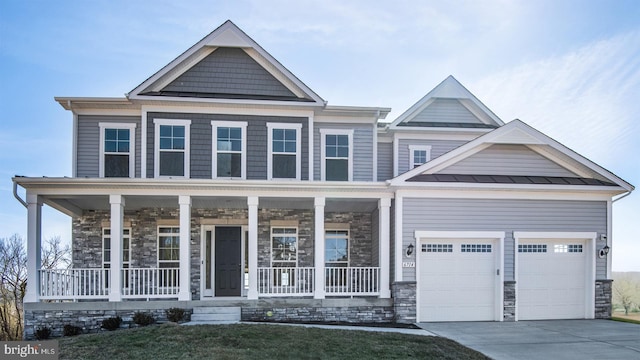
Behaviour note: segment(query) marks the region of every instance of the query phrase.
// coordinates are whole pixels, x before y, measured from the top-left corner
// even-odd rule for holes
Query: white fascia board
[[[277,106],[304,107],[309,107],[316,106],[314,107],[324,106],[324,103],[303,101],[286,101],[264,100],[242,99],[207,98],[178,97],[164,96],[130,95],[130,99],[134,100],[163,101],[208,103],[209,104],[229,104],[252,105],[268,106],[272,105]]]
[[[587,193],[597,192],[609,194],[610,197],[626,192],[615,186],[574,185],[542,184],[515,184],[493,183],[470,183],[448,182],[408,182],[398,186],[392,186],[396,188],[419,189],[431,189],[435,188],[444,189],[458,189],[462,190],[469,189],[502,189],[506,191],[516,191],[520,190],[533,191],[543,191],[547,192],[558,191],[577,191]]]
[[[402,126],[389,127],[389,131],[398,132],[408,132],[406,133],[414,132],[432,132],[441,133],[448,134],[446,133],[457,134],[461,133],[468,134],[476,134],[479,136],[490,132],[496,130],[493,128],[462,128],[440,127],[424,127]]]
[[[400,189],[396,191],[396,196],[411,198],[438,199],[510,199],[563,200],[592,201],[607,201],[611,199],[611,195],[604,193],[587,193],[580,191],[553,191],[555,192],[525,190],[513,191],[497,189],[422,189],[418,190],[412,189]]]
[[[347,118],[338,116],[316,115],[315,118],[315,122],[320,123],[326,123],[349,124],[375,124],[377,119],[368,116],[364,117],[351,117]]]
[[[75,114],[80,115],[99,115],[122,116],[140,116],[142,111],[138,108],[139,109],[89,109],[77,108],[73,110]]]
[[[495,231],[426,231],[416,230],[414,233],[416,240],[420,240],[421,238],[440,239],[501,239],[503,240],[505,236],[505,232]]]
[[[236,115],[270,116],[297,117],[313,117],[313,110],[305,109],[270,108],[229,107],[221,106],[212,107],[190,106],[176,106],[160,105],[156,106],[152,105],[143,105],[142,109],[146,112],[186,113],[197,114],[213,114]]]
[[[513,234],[514,239],[584,239],[595,240],[597,236],[597,232],[564,232],[560,231],[556,232],[536,232],[518,231],[514,231]]]
[[[457,132],[441,133],[436,133],[408,131],[394,131],[393,134],[394,138],[401,140],[442,140],[465,141],[471,141],[486,133],[484,130],[482,133],[466,133],[462,134]],[[419,130],[417,127],[415,130]]]

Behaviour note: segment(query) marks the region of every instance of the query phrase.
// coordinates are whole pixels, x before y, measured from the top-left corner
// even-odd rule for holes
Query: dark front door
[[[222,227],[216,226],[215,231],[215,296],[241,296],[242,287],[241,278],[242,280],[241,253],[241,227]]]

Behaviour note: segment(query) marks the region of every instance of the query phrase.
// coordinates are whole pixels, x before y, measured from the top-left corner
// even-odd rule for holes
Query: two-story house
[[[181,307],[196,315],[231,308],[238,320],[388,322],[556,319],[610,317],[611,300],[610,262],[612,200],[633,190],[632,185],[517,119],[506,124],[455,79],[450,76],[393,122],[381,122],[391,109],[378,107],[331,106],[229,20],[121,98],[56,97],[56,101],[73,115],[73,174],[70,178],[16,177],[13,183],[26,189],[28,216],[28,288],[24,306],[27,338],[41,325],[61,329],[66,322],[95,330],[102,318],[118,315],[129,318],[136,310],[162,314],[166,308]],[[42,203],[73,217],[72,268],[63,270],[42,270],[40,257]]]

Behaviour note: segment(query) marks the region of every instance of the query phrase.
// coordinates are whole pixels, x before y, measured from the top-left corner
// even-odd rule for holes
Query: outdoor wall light
[[[414,249],[414,245],[412,244],[410,244],[407,246],[406,255],[409,256],[413,253]]]
[[[610,250],[610,247],[607,245],[606,245],[601,249],[599,251],[598,257],[603,258],[607,256]]]

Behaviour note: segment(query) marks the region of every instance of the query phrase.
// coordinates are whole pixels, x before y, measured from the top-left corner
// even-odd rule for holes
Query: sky
[[[640,184],[640,4],[636,0],[438,1],[376,1],[368,0],[276,1],[256,0],[210,1],[167,0],[141,1],[102,0],[86,1],[0,0],[0,239],[16,234],[26,237],[26,209],[13,197],[11,176],[71,176],[72,115],[54,101],[53,96],[121,97],[228,19],[239,27],[331,105],[377,106],[393,108],[386,120],[393,120],[449,75],[453,75],[505,122],[518,118],[638,187]],[[640,189],[613,205],[613,271],[640,271]],[[46,207],[43,211],[43,238],[61,236],[64,241],[71,238],[70,218]]]

